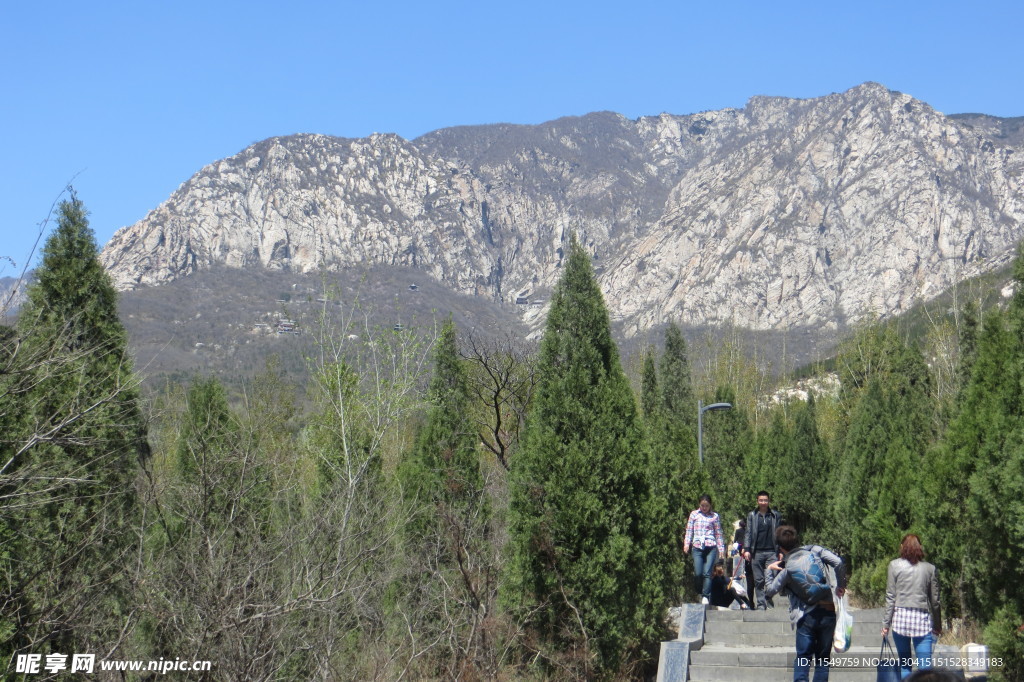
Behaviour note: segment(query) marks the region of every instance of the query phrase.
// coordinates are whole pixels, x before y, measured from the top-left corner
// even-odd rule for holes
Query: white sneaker
[[[701,603],[705,605],[709,604],[709,599],[706,597],[702,597],[702,601]]]

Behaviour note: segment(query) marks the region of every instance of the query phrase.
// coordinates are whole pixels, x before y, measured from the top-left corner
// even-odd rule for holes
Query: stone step
[[[791,668],[795,654],[795,639],[785,647],[729,646],[706,644],[700,649],[689,653],[691,665],[736,667],[743,666],[782,668]],[[841,654],[837,653],[832,655],[837,668],[869,668],[874,671],[873,664],[869,665],[878,654],[878,650],[873,647],[852,647],[849,651]]]
[[[774,633],[792,633],[792,627],[789,619],[785,621],[706,621],[705,634],[711,634],[744,632],[750,634]],[[872,636],[880,638],[881,622],[863,622],[855,618],[853,630],[855,636]]]
[[[795,636],[786,607],[764,611],[746,610],[722,610],[694,605],[686,605],[686,625],[677,642],[663,644],[662,654],[666,661],[664,670],[659,667],[659,681],[681,680],[732,682],[789,682],[792,678],[792,667],[795,654]],[[869,682],[876,679],[876,663],[881,643],[880,630],[884,609],[855,609],[854,614],[854,647],[842,654],[834,654],[830,679],[839,682]]]
[[[754,666],[736,668],[726,668],[699,666],[689,666],[689,680],[693,682],[791,682],[793,678],[792,669]],[[855,670],[847,669],[833,669],[830,673],[830,682],[874,682],[876,678],[876,669],[859,669]]]
[[[777,609],[734,616],[726,612],[708,611],[706,618],[703,642],[710,644],[736,646],[784,647],[793,645],[795,634],[790,622],[787,612],[776,613]],[[857,644],[880,646],[881,610],[876,612],[864,611],[854,613],[853,642]]]
[[[719,633],[705,633],[704,642],[710,644],[739,647],[746,646],[777,647],[792,645],[795,640],[795,631],[781,633],[757,633],[741,632]],[[881,649],[881,637],[878,631],[866,634],[859,634],[855,632],[853,636],[853,644],[858,646],[865,645],[877,649]]]
[[[695,681],[746,682],[789,682],[792,678],[792,665],[795,654],[792,643],[789,647],[733,647],[705,644],[702,648],[689,653],[688,680]],[[830,679],[834,682],[854,682],[876,680],[876,661],[880,653],[873,647],[854,647],[842,654],[833,654],[833,666],[830,672]],[[945,655],[956,655],[955,648],[940,645],[938,651]]]
[[[790,633],[794,630],[788,620],[784,622],[779,621],[747,622],[736,621],[732,622],[714,621],[706,621],[705,633],[712,635],[742,632],[750,634],[771,634]],[[872,636],[880,639],[880,632],[881,624],[855,620],[853,630],[854,636]]]
[[[736,621],[751,622],[790,622],[787,608],[777,607],[765,611],[732,609],[728,610],[719,610],[715,608],[708,608],[706,615],[706,622],[732,622]],[[858,609],[852,610],[855,622],[876,623],[881,624],[884,614],[884,609]]]

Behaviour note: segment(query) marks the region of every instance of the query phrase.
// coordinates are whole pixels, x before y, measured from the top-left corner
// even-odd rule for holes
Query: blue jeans
[[[915,662],[914,657],[916,656],[916,664],[918,669],[924,669],[931,668],[931,662],[933,647],[935,640],[934,634],[930,633],[926,635],[913,637],[902,635],[893,631],[892,635],[896,650],[900,660],[901,678],[906,678],[911,674],[912,666]],[[913,645],[913,653],[910,651]]]
[[[836,612],[816,607],[804,614],[797,625],[796,638],[796,659],[794,663],[794,682],[808,682],[810,666],[814,665],[813,682],[828,682],[830,659],[836,622]]]
[[[702,548],[692,547],[692,553],[694,564],[695,588],[700,591],[702,596],[710,600],[711,592],[712,575],[714,567],[718,557],[717,546],[711,546]]]

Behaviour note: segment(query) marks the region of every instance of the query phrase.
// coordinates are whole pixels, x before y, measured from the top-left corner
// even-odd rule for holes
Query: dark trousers
[[[773,601],[765,597],[766,580],[771,580],[774,576],[774,572],[767,570],[766,566],[779,558],[773,550],[753,552],[751,556],[756,602],[756,608],[761,609],[765,609],[769,606],[774,606]]]
[[[806,613],[797,624],[796,641],[796,658],[794,662],[794,682],[808,682],[810,667],[814,666],[813,682],[827,682],[829,675],[830,659],[836,622],[836,612],[816,607]]]

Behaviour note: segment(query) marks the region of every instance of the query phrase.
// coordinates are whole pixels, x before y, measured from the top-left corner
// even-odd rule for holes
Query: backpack
[[[803,546],[792,551],[786,558],[785,566],[789,578],[787,586],[790,591],[806,604],[811,605],[833,600],[832,594],[824,566],[819,554],[813,552],[811,546]]]

